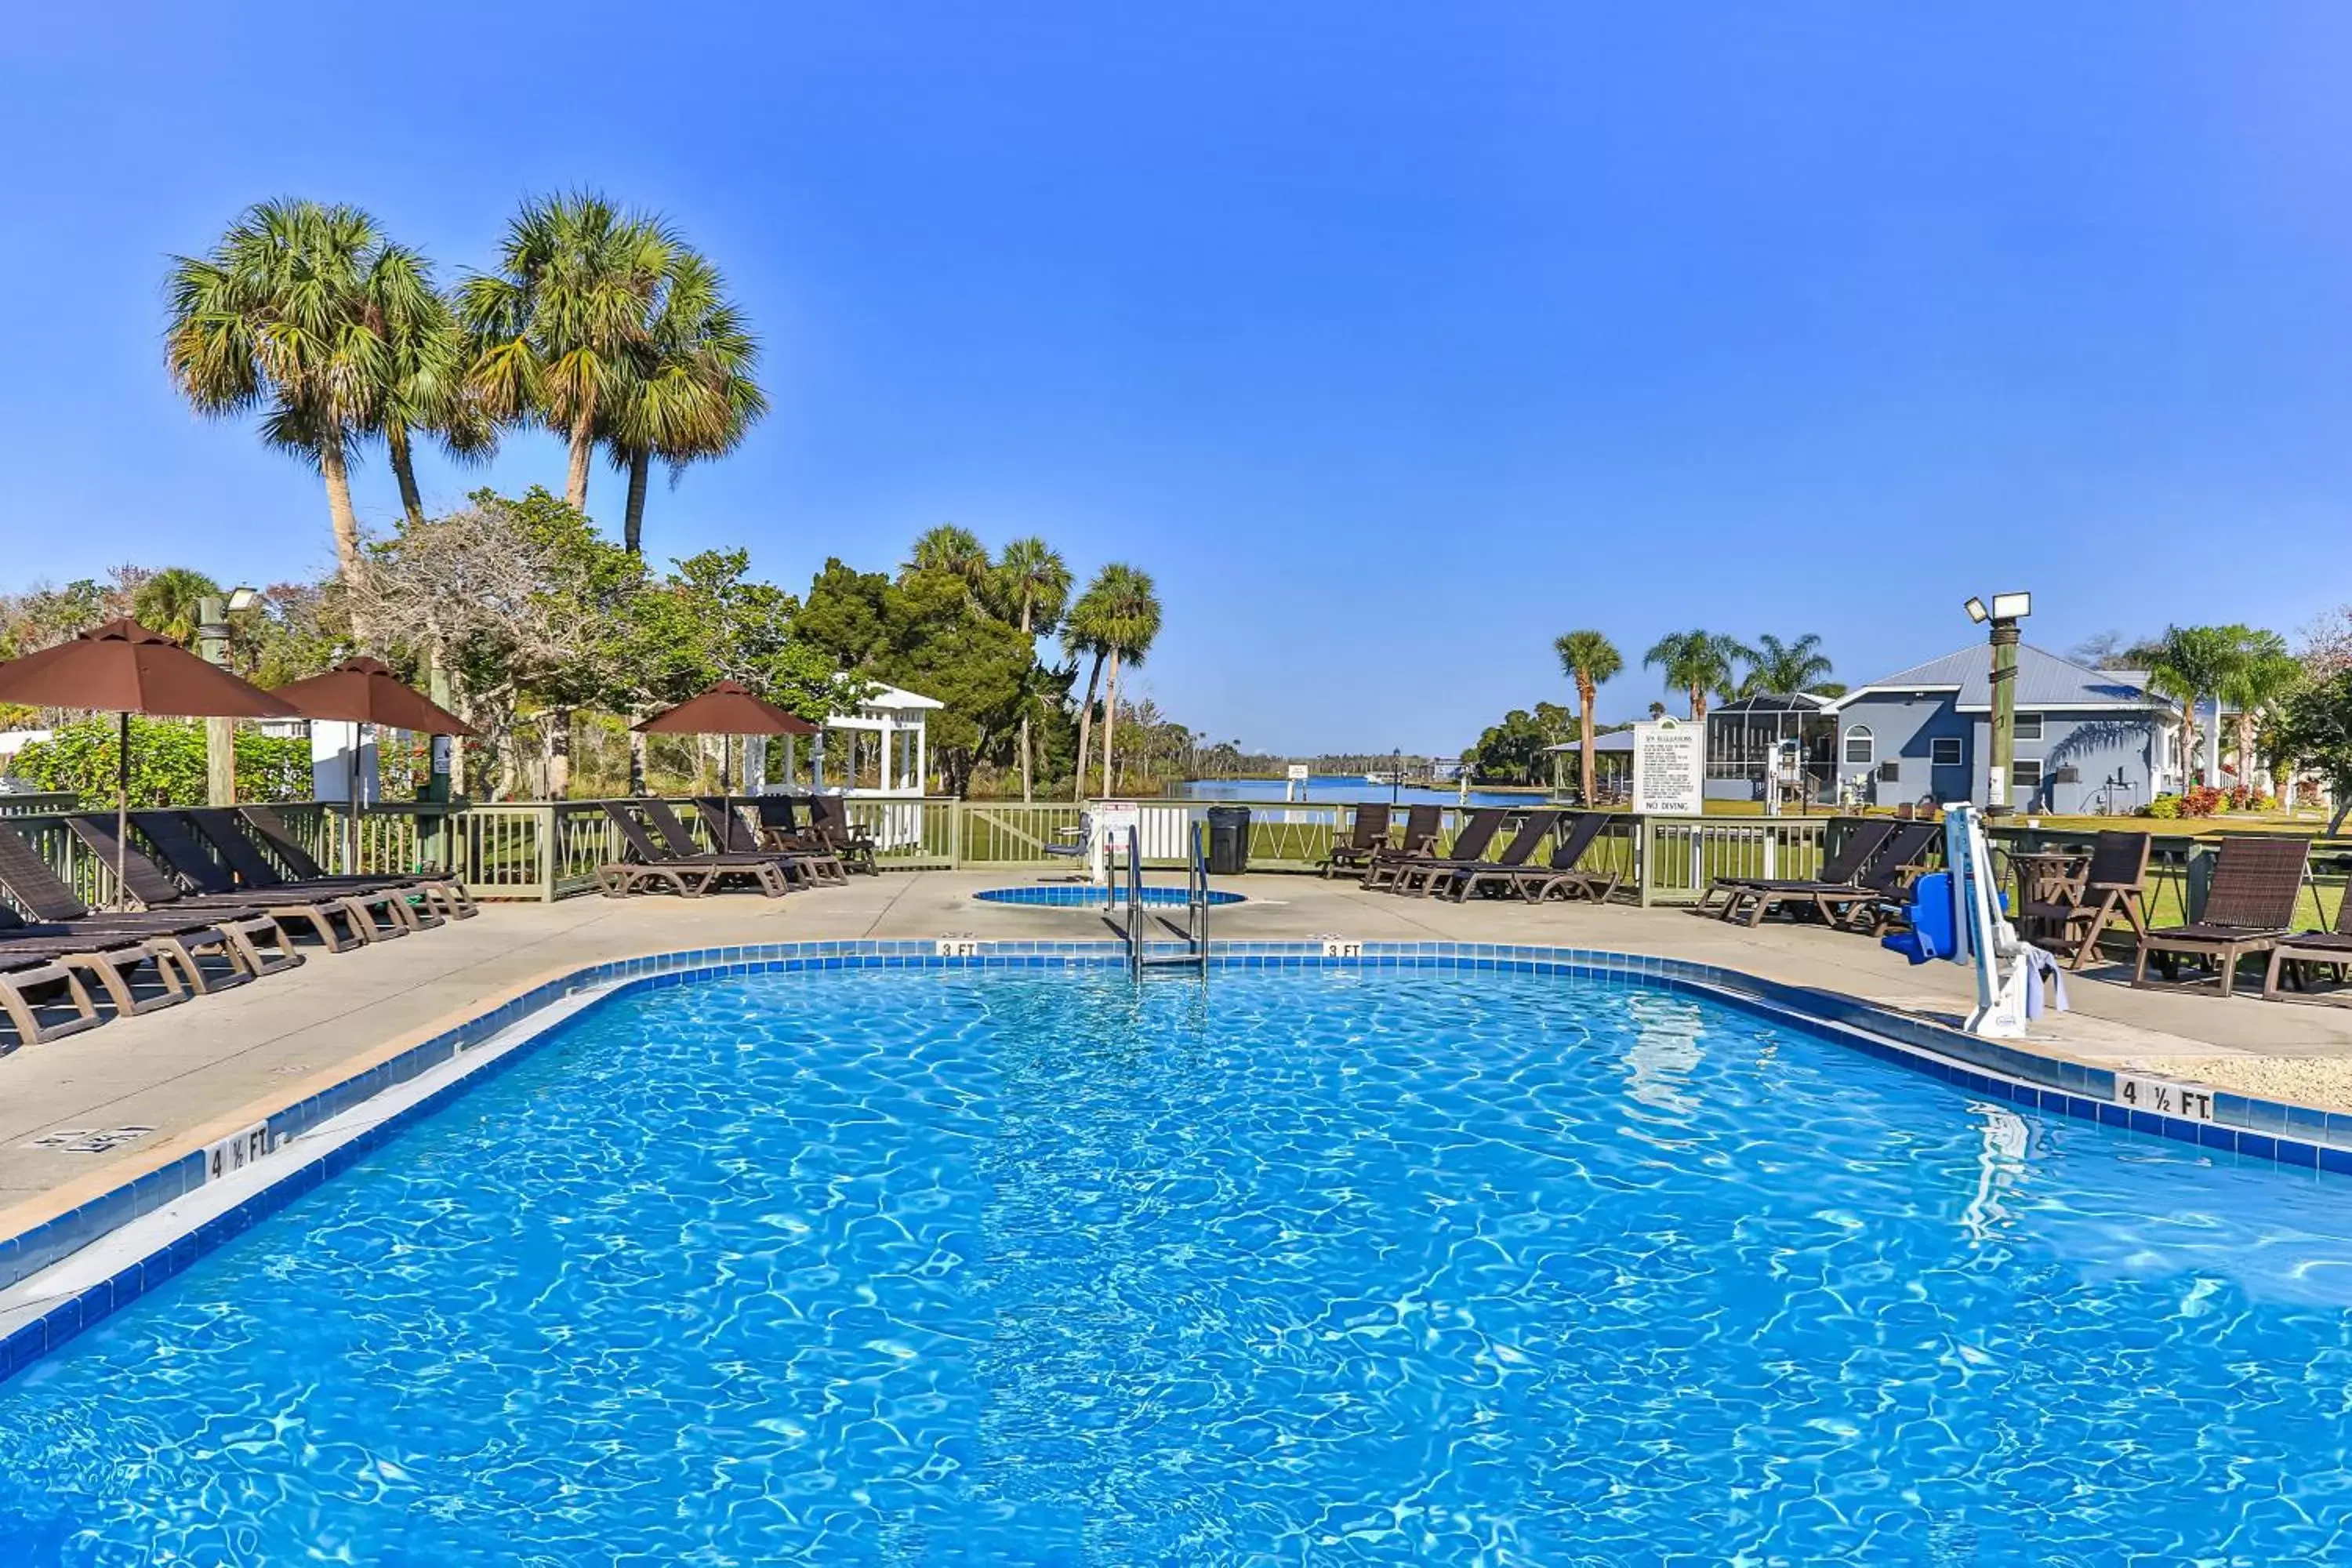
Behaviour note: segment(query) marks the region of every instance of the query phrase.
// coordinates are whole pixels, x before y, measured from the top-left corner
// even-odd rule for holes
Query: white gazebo
[[[920,798],[928,773],[927,714],[945,705],[929,697],[889,686],[876,686],[853,710],[830,714],[813,741],[809,788],[826,790],[827,742],[832,731],[842,731],[847,752],[839,771],[841,792],[863,798]],[[856,785],[863,756],[869,750],[876,763],[876,786],[861,788]],[[798,784],[797,760],[791,737],[784,737],[784,774]]]

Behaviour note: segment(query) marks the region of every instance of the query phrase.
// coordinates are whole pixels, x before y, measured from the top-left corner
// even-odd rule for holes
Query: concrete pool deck
[[[8,1235],[117,1184],[172,1151],[199,1148],[536,983],[592,963],[709,946],[856,938],[1097,939],[1110,935],[1097,913],[1048,907],[983,904],[972,893],[1034,879],[1002,872],[888,874],[781,900],[729,894],[698,900],[581,898],[550,905],[486,905],[481,918],[341,955],[317,953],[302,967],[251,986],[0,1057],[0,1235]],[[1780,924],[1750,931],[1676,910],[1487,901],[1460,905],[1365,892],[1349,882],[1272,875],[1220,879],[1248,900],[1213,912],[1213,939],[1299,939],[1328,934],[1363,941],[1445,941],[1544,944],[1691,960],[1951,1022],[1969,1004],[1969,976],[1950,964],[1913,967],[1865,938]],[[2102,982],[2097,966],[2071,985],[2074,1012],[2043,1019],[2027,1047],[2053,1057],[2338,1110],[2352,1110],[2352,1006],[2147,990]]]

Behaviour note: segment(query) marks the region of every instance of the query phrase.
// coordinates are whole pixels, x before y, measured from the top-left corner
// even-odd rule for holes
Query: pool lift
[[[1920,877],[1910,890],[1910,930],[1882,938],[1882,945],[1903,953],[1916,965],[1937,958],[1972,966],[1976,981],[1976,1005],[1963,1026],[1969,1033],[1985,1038],[2021,1038],[2042,1008],[2044,977],[2054,983],[2050,1005],[2063,1011],[2066,1005],[2063,978],[2053,956],[2021,939],[2006,917],[2004,898],[1978,807],[1963,803],[1946,808],[1945,870]]]

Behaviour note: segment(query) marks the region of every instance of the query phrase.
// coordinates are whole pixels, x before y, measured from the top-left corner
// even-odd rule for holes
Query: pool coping
[[[0,1373],[4,1379],[179,1273],[192,1263],[529,1052],[560,1024],[604,1000],[695,981],[753,973],[860,969],[1080,969],[1124,963],[1125,944],[1108,940],[840,939],[698,948],[574,966],[517,986],[498,1001],[415,1031],[313,1079],[311,1091],[255,1103],[157,1147],[149,1170],[36,1219],[139,1157],[134,1155],[0,1216],[18,1227],[0,1240]],[[1854,998],[1693,961],[1536,944],[1295,940],[1213,942],[1209,969],[1444,969],[1534,973],[1659,987],[1706,997],[1988,1098],[2290,1168],[2352,1175],[2352,1116],[2202,1089],[2211,1120],[2177,1117],[2116,1103],[2120,1082],[2168,1084],[1971,1037],[1942,1023]],[[121,1267],[66,1295],[55,1282],[82,1278],[61,1267],[138,1222],[168,1210]],[[254,1158],[230,1165],[220,1151],[238,1140]]]

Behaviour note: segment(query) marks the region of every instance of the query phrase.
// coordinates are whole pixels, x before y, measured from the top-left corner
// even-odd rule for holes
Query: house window
[[[2043,715],[2039,712],[2021,712],[2013,714],[2013,737],[2016,741],[2040,742],[2043,738]]]
[[[1871,730],[1865,726],[1857,726],[1846,731],[1843,738],[1844,761],[1847,765],[1867,767],[1874,763],[1874,739]]]
[[[2042,763],[2036,759],[2014,759],[2011,768],[2011,784],[2013,790],[2020,792],[2038,792],[2042,778]]]
[[[1898,785],[1901,781],[1901,771],[1899,762],[1890,760],[1879,765],[1878,775],[1879,782]]]
[[[1934,765],[1946,767],[1959,766],[1962,761],[1961,742],[1958,737],[1937,737],[1931,740],[1931,761]]]

